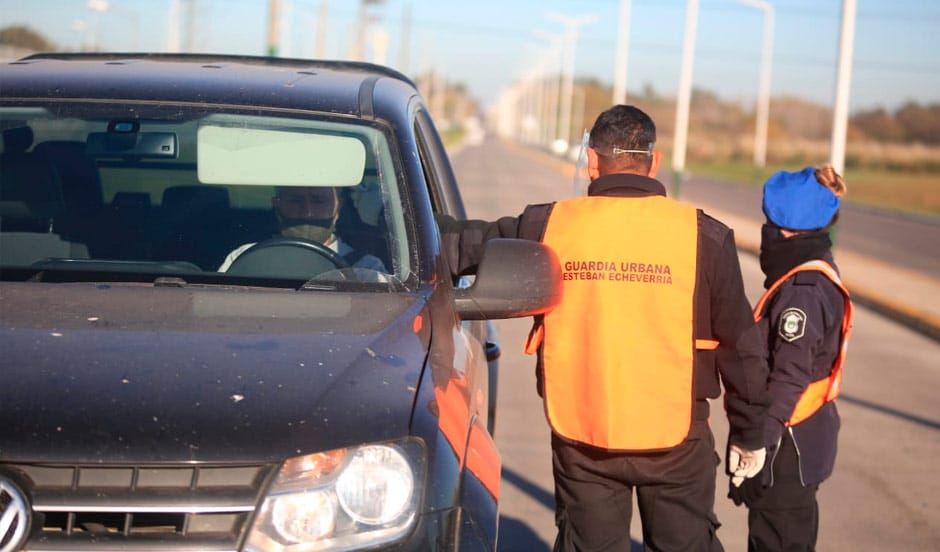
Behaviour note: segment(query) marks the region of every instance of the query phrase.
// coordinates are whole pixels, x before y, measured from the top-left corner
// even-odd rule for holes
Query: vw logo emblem
[[[30,508],[27,502],[26,496],[19,486],[7,478],[0,476],[0,552],[13,552],[19,550],[25,541],[30,521]]]

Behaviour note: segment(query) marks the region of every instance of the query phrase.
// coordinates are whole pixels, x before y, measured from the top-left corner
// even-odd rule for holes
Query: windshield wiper
[[[337,288],[337,285],[321,281],[309,280],[304,283],[298,289],[298,291],[335,291]]]
[[[153,282],[154,287],[187,287],[188,282],[182,278],[173,276],[161,276],[156,278]]]

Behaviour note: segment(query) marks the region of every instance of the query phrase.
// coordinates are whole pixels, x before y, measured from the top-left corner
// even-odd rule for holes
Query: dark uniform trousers
[[[791,437],[785,432],[781,441],[781,446],[773,463],[773,486],[763,488],[759,496],[748,504],[748,519],[749,531],[748,552],[814,552],[818,533],[819,515],[816,497],[818,484],[802,486],[799,470],[799,460],[796,448]]]
[[[645,551],[676,551],[715,552],[723,549],[716,535],[719,524],[713,508],[714,504],[717,466],[721,463],[714,446],[714,437],[706,421],[695,421],[686,441],[670,451],[650,453],[616,453],[570,443],[552,434],[553,466],[555,480],[557,537],[554,548],[555,552],[631,552],[630,526],[632,514],[632,491],[636,489]]]

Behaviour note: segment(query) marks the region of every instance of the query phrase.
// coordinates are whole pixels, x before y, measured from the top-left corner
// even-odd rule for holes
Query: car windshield
[[[0,106],[3,143],[0,158],[0,269],[4,279],[30,279],[36,281],[141,281],[333,289],[352,285],[379,291],[409,280],[412,270],[399,185],[387,135],[380,126],[354,119],[312,114],[265,114],[253,109],[250,113],[195,106],[50,101],[46,104]]]

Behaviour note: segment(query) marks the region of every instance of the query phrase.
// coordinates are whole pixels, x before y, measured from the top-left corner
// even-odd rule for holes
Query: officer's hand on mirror
[[[740,486],[744,479],[752,478],[760,472],[764,465],[766,458],[766,449],[749,450],[743,449],[735,445],[730,445],[728,459],[728,471],[732,475],[731,480],[732,485],[736,486]]]

